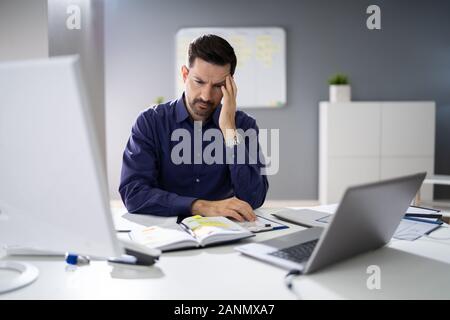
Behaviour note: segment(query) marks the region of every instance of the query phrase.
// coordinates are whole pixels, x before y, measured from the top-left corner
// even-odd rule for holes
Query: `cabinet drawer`
[[[383,103],[381,117],[381,156],[434,156],[435,138],[435,102],[397,102],[395,103]]]
[[[328,156],[377,156],[380,152],[380,134],[381,108],[378,103],[353,103],[349,104],[334,104],[328,108],[327,123]]]
[[[339,202],[341,199],[346,189],[350,186],[362,184],[377,181],[379,180],[380,163],[379,158],[369,157],[354,158],[342,157],[330,157],[328,164],[328,173],[327,196],[326,203],[332,203]]]

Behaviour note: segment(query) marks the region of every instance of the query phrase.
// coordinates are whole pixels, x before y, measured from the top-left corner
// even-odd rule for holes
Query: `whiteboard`
[[[183,64],[187,64],[187,55],[189,43],[197,37],[208,33],[215,34],[224,38],[231,44],[237,57],[237,64],[234,76],[238,89],[237,103],[238,107],[249,108],[255,107],[278,108],[286,105],[286,35],[284,29],[276,27],[268,28],[183,28],[178,31],[176,37],[176,96],[180,96],[185,89],[180,70]]]

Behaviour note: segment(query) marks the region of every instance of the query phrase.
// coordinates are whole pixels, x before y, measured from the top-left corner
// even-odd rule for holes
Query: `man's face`
[[[221,100],[223,96],[220,86],[224,86],[226,77],[230,74],[230,64],[223,66],[215,65],[207,62],[197,57],[189,70],[186,66],[182,66],[182,73],[185,86],[185,90],[186,106],[193,120],[198,121],[205,121],[210,117]]]

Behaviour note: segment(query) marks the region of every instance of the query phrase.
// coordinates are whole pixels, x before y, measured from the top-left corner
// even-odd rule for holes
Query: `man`
[[[248,141],[238,133],[237,129],[259,131],[255,120],[245,113],[236,109],[237,88],[233,78],[237,60],[233,49],[227,41],[215,35],[205,35],[196,39],[190,44],[188,52],[188,66],[184,65],[181,70],[185,88],[183,95],[177,100],[155,106],[141,113],[135,122],[123,156],[123,161],[119,191],[123,201],[129,212],[136,213],[148,213],[163,216],[187,215],[224,216],[240,221],[253,221],[256,217],[253,210],[263,204],[268,188],[267,178],[261,171],[263,165],[258,156],[258,161],[241,163],[236,160],[240,157],[226,156],[227,161],[208,164],[196,161],[180,164],[173,159],[173,150],[178,142],[172,134],[178,130],[189,133],[191,138],[210,129],[218,130],[225,154],[234,154],[240,151],[245,153],[245,160],[250,158]],[[189,159],[201,157],[208,145],[205,141],[201,141],[201,150],[195,149],[195,142],[191,142],[191,150],[183,150],[183,156]]]

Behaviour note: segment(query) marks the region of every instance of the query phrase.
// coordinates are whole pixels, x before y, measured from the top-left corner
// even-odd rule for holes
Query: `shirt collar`
[[[189,118],[189,114],[187,110],[187,108],[184,101],[185,96],[184,92],[181,97],[177,100],[175,108],[176,108],[176,122],[179,123]],[[212,118],[214,123],[218,128],[219,126],[219,118],[222,105],[220,104],[219,104],[212,114]]]
[[[189,117],[189,115],[186,107],[184,101],[184,92],[181,97],[177,100],[175,108],[176,108],[176,122],[179,123],[183,121],[187,118]]]

